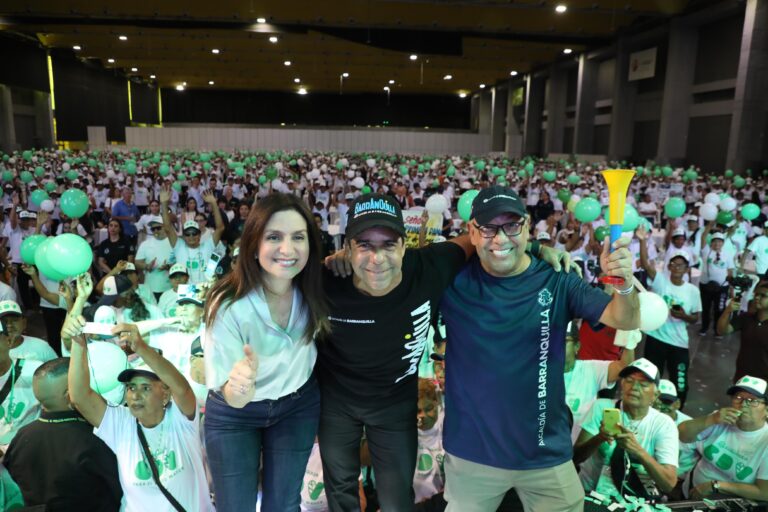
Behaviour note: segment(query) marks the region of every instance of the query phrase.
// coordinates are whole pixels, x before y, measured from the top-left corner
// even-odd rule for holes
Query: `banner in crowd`
[[[424,209],[420,207],[403,211],[404,222],[406,231],[406,248],[418,248],[419,233],[421,228]],[[427,243],[431,243],[436,237],[441,235],[442,231],[442,216],[430,213],[427,225],[426,239]]]

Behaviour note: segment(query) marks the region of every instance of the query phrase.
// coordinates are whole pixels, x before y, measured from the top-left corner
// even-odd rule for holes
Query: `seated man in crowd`
[[[677,395],[677,391],[673,383],[666,379],[661,379],[659,383],[659,396],[652,406],[658,411],[670,417],[678,426],[683,422],[692,419],[691,417],[679,410],[681,404]],[[693,443],[688,443],[680,442],[677,473],[678,477],[678,485],[685,480],[688,474],[695,464],[697,458],[695,452],[695,448]]]
[[[33,391],[41,406],[42,410],[39,420],[31,423],[21,429],[11,443],[2,462],[20,488],[27,506],[45,505],[50,510],[85,510],[97,512],[110,512],[120,510],[122,491],[118,477],[116,457],[103,442],[93,434],[93,428],[72,406],[69,396],[67,382],[69,358],[59,358],[44,363],[35,371],[33,379]]]
[[[163,293],[158,302],[158,306],[165,317],[176,316],[176,302],[178,295],[178,291],[179,285],[186,285],[189,280],[189,275],[185,266],[177,263],[171,266],[169,270],[169,279],[171,284],[171,288]]]
[[[686,489],[689,496],[695,499],[720,495],[720,497],[732,496],[759,501],[768,501],[768,431],[766,405],[766,380],[745,375],[733,386],[728,389],[732,405],[720,409],[706,416],[684,422],[679,425],[680,439],[684,442],[695,442],[697,452],[702,456],[693,471],[690,489]]]
[[[667,494],[676,486],[679,444],[675,423],[670,418],[650,407],[658,397],[659,369],[648,360],[640,358],[621,371],[621,397],[619,401],[604,399],[597,400],[588,414],[574,448],[574,462],[581,465],[580,478],[586,491],[594,490],[605,496],[621,496],[627,494],[646,498],[657,494],[656,490]],[[604,419],[606,409],[620,409],[618,434],[606,427]]]
[[[56,353],[46,341],[36,337],[24,335],[27,325],[27,319],[23,315],[18,302],[8,300],[0,302],[0,317],[8,331],[8,335],[11,340],[11,347],[10,356],[13,358],[20,358],[36,360],[41,362],[45,362],[56,358]]]

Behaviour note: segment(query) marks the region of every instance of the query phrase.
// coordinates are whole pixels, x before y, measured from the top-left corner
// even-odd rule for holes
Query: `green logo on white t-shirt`
[[[428,454],[423,454],[419,457],[418,466],[418,471],[430,471],[433,466],[433,461],[432,457]]]

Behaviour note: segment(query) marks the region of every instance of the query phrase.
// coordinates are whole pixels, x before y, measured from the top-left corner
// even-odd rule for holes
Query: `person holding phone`
[[[619,401],[604,399],[597,400],[587,415],[574,448],[574,462],[581,465],[579,476],[586,492],[594,490],[605,496],[633,495],[647,498],[655,494],[654,487],[663,493],[669,493],[677,483],[677,473],[679,443],[677,429],[673,419],[651,407],[659,395],[658,385],[660,377],[659,369],[647,359],[641,358],[621,370],[621,397]]]
[[[688,325],[694,325],[699,321],[702,304],[700,290],[694,285],[684,281],[692,262],[689,252],[680,250],[669,253],[669,262],[667,267],[670,273],[669,278],[662,272],[658,272],[654,262],[648,259],[648,232],[644,229],[637,229],[636,235],[640,241],[640,264],[647,273],[652,291],[664,298],[670,308],[670,314],[665,323],[656,330],[647,332],[644,356],[658,367],[663,374],[665,367],[670,379],[675,385],[683,409],[688,391],[688,372],[690,363]]]

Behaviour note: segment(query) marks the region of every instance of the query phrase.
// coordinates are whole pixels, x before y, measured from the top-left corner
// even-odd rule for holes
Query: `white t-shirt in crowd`
[[[572,371],[564,373],[566,396],[566,403],[572,412],[573,418],[572,440],[575,442],[581,430],[581,426],[586,415],[589,411],[597,397],[598,392],[602,389],[609,387],[608,380],[608,372],[611,361],[593,360],[581,360],[577,359]]]
[[[163,293],[158,301],[158,307],[161,311],[164,317],[172,317],[176,316],[176,301],[178,297],[178,293],[171,288]]]
[[[43,363],[35,360],[22,359],[23,362],[15,384],[0,406],[0,448],[4,452],[19,429],[35,420],[39,416],[40,406],[34,394],[32,385],[34,372]],[[0,376],[0,390],[4,386],[15,370],[16,359],[11,358],[11,365],[4,375]]]
[[[620,423],[635,433],[638,442],[658,463],[678,467],[678,458],[679,444],[678,431],[673,420],[666,415],[650,407],[646,416],[637,422],[630,419],[622,409],[620,416]],[[619,496],[611,477],[610,460],[617,445],[613,443],[601,443],[596,452],[582,464],[579,475],[586,492],[593,490],[606,496]],[[607,408],[615,408],[617,403],[613,400],[597,399],[582,425],[583,430],[594,436],[598,435],[603,417],[603,411]],[[652,479],[641,464],[631,464],[644,484]]]
[[[697,452],[702,455],[693,472],[692,482],[694,486],[707,481],[715,480],[735,483],[754,484],[756,479],[768,480],[768,425],[766,424],[756,431],[746,432],[733,425],[716,424],[706,429],[699,434],[695,443]]]
[[[194,342],[199,338],[202,340],[204,336],[204,326],[202,323],[198,330],[191,333],[181,332],[178,328],[170,327],[156,330],[151,333],[149,344],[152,348],[160,349],[164,358],[171,362],[178,371],[184,375],[192,388],[194,392],[199,404],[204,404],[207,396],[207,387],[194,381],[191,376],[191,349]]]
[[[189,275],[189,284],[197,284],[209,280],[205,274],[205,269],[208,262],[215,249],[215,245],[211,236],[201,240],[200,245],[195,248],[190,248],[183,239],[179,237],[173,249],[177,263],[185,266]]]
[[[685,477],[686,474],[692,470],[696,463],[698,458],[696,454],[695,443],[685,443],[681,441],[680,444],[678,460],[679,463],[677,471],[678,478],[681,479]],[[678,426],[685,421],[691,420],[693,418],[680,411],[677,411],[675,420],[676,426]]]
[[[213,512],[214,508],[211,502],[203,462],[199,431],[199,420],[196,408],[194,418],[190,420],[181,413],[175,404],[171,401],[160,424],[152,428],[143,428],[150,451],[157,462],[162,484],[187,512]],[[125,512],[173,512],[173,507],[154,482],[150,468],[146,462],[137,432],[137,422],[128,408],[108,406],[100,426],[94,429],[94,433],[116,454],[120,483],[124,494]]]
[[[49,344],[45,340],[35,337],[23,335],[23,340],[20,346],[10,349],[10,357],[13,359],[19,358],[38,361],[42,363],[55,359],[57,356],[55,352]]]
[[[136,256],[136,260],[142,260],[147,264],[155,259],[155,270],[149,271],[145,271],[145,284],[152,293],[158,293],[163,292],[171,288],[171,284],[169,279],[167,270],[159,270],[156,268],[167,264],[172,253],[172,249],[169,241],[167,238],[159,240],[153,236],[148,238],[139,245]]]
[[[728,275],[728,271],[736,268],[733,253],[724,251],[715,252],[710,249],[712,248],[708,246],[701,250],[701,272],[700,283],[716,282],[722,286],[727,286],[726,280]]]
[[[21,244],[25,238],[34,234],[36,230],[32,229],[22,230],[19,224],[15,229],[11,227],[10,222],[5,225],[2,237],[8,238],[8,244],[10,255],[10,259],[12,263],[22,264],[22,261],[20,251]]]
[[[679,286],[672,284],[668,277],[661,272],[657,272],[655,277],[650,286],[654,292],[662,297],[670,308],[676,305],[680,305],[686,314],[698,313],[702,310],[701,296],[698,288],[690,283],[684,283]],[[688,338],[687,323],[670,315],[666,322],[656,330],[647,332],[647,334],[665,343],[682,348],[688,348],[689,339]]]
[[[294,287],[292,307],[287,329],[283,329],[272,320],[262,289],[253,290],[237,301],[224,303],[218,311],[212,326],[208,326],[204,340],[206,383],[210,389],[219,390],[227,380],[233,365],[244,357],[243,348],[246,343],[250,345],[259,362],[255,394],[251,401],[274,400],[294,392],[303,386],[311,376],[317,356],[317,350],[314,341],[304,339],[304,332],[308,319],[308,311],[298,288]]]
[[[324,486],[322,461],[318,442],[315,442],[312,449],[307,465],[301,490],[301,497],[300,510],[303,512],[327,512],[329,508]]]
[[[768,269],[768,236],[762,235],[757,237],[749,244],[748,249],[750,251],[754,254],[756,269],[757,274],[765,274]]]
[[[17,296],[15,290],[10,286],[4,282],[0,281],[0,301],[10,300],[16,302],[17,302]]]
[[[436,424],[429,430],[418,429],[418,438],[417,461],[413,484],[415,495],[415,503],[419,503],[443,491],[445,486],[445,478],[444,463],[445,453],[442,443],[442,437],[444,412],[441,408]]]

